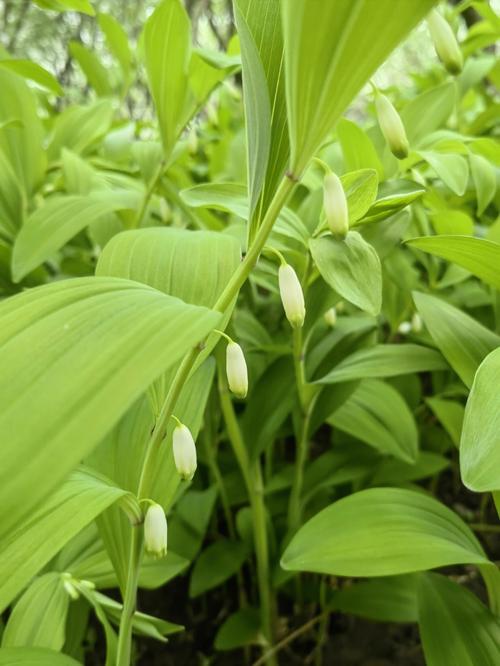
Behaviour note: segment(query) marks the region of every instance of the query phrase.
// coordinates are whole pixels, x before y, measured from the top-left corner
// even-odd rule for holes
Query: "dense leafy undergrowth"
[[[0,54],[0,594],[0,664],[321,664],[425,664],[429,666],[494,666],[500,663],[500,550],[495,502],[500,502],[500,252],[498,131],[500,68],[495,52],[500,20],[487,1],[463,2],[433,10],[434,0],[336,0],[234,0],[235,34],[224,53],[193,47],[190,18],[180,0],[162,0],[146,23],[136,47],[112,15],[94,17],[108,50],[106,67],[85,44],[70,44],[72,59],[86,77],[90,94],[83,105],[70,105],[57,79],[36,63]],[[393,50],[426,17],[438,57],[427,71],[410,72],[404,88],[363,88]],[[156,118],[130,119],[128,102],[145,75]],[[39,0],[44,10],[95,13],[88,0]],[[362,88],[366,108],[355,123],[348,108]]]

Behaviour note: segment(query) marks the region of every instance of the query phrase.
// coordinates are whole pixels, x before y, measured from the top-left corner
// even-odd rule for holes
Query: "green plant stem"
[[[217,353],[218,371],[218,381],[221,409],[226,427],[228,438],[238,463],[245,482],[250,503],[257,567],[257,574],[261,615],[262,630],[268,642],[272,644],[274,633],[274,602],[270,577],[266,512],[264,498],[264,491],[260,461],[251,462],[236,416],[225,376],[222,354]],[[274,664],[273,659],[264,663]]]
[[[286,647],[297,638],[311,629],[316,624],[324,618],[326,613],[322,613],[321,615],[316,616],[295,630],[275,645],[260,658],[253,663],[252,666],[263,666],[269,658],[276,655],[280,651]]]
[[[242,261],[213,307],[214,310],[224,313],[232,303],[255,265],[276,220],[295,184],[292,180],[284,176],[268,209],[253,243]],[[165,435],[167,425],[183,387],[189,376],[203,346],[200,345],[187,353],[180,365],[172,382],[149,442],[141,473],[138,492],[139,498],[147,497],[151,489],[156,460],[161,443]],[[131,548],[130,564],[133,570],[129,571],[125,593],[125,599],[136,599],[138,574],[140,561],[133,557],[133,542]],[[119,643],[126,646],[131,644],[132,624],[124,619],[123,626],[120,622]],[[162,162],[148,189],[138,218],[140,222],[163,167]],[[117,666],[128,666],[128,661],[117,661]],[[247,485],[253,487],[250,479],[244,478]],[[266,616],[270,617],[268,606],[266,606]],[[122,656],[126,654],[122,648]]]
[[[150,183],[148,185],[142,201],[141,206],[132,224],[132,228],[136,228],[140,227],[144,217],[146,210],[151,198],[165,167],[165,163],[164,160],[161,160],[151,179]]]
[[[117,666],[129,666],[131,654],[133,616],[135,612],[139,571],[142,557],[143,535],[141,526],[134,526],[131,535],[131,544],[129,558],[129,562],[123,606],[120,621],[117,650],[117,658],[116,662]]]

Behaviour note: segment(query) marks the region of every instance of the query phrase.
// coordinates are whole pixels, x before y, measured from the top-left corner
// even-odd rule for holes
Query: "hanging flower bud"
[[[335,307],[332,307],[324,313],[324,318],[326,322],[329,326],[333,328],[336,324],[337,320],[337,312]]]
[[[456,38],[451,27],[444,17],[435,9],[432,10],[427,19],[429,29],[437,55],[449,73],[456,74],[460,73],[463,67],[463,56]]]
[[[419,333],[422,331],[423,327],[422,319],[418,313],[414,313],[412,317],[411,324],[412,329],[415,333]]]
[[[197,457],[195,444],[191,432],[185,425],[178,423],[173,432],[173,448],[174,460],[177,471],[183,480],[190,481],[193,477],[197,467]]]
[[[144,541],[146,553],[156,558],[160,558],[165,556],[167,552],[167,539],[168,533],[166,517],[163,508],[159,505],[153,502],[149,507],[146,513],[144,524]]]
[[[398,327],[398,332],[403,335],[407,335],[411,332],[412,328],[411,322],[407,321],[403,321]]]
[[[240,398],[245,398],[248,390],[248,378],[247,367],[244,354],[241,346],[233,341],[230,341],[226,348],[226,371],[229,388],[233,394]]]
[[[285,263],[280,266],[278,275],[279,279],[279,286],[280,294],[287,319],[294,328],[300,328],[303,324],[305,316],[305,307],[304,298],[300,282],[293,267]]]
[[[399,160],[407,157],[409,150],[409,145],[404,126],[402,120],[394,107],[388,98],[377,91],[375,98],[375,104],[377,116],[380,128],[391,151]]]
[[[332,234],[336,237],[341,238],[345,238],[349,229],[348,212],[347,199],[341,182],[337,175],[332,172],[325,174],[324,181],[323,204],[327,221]]]

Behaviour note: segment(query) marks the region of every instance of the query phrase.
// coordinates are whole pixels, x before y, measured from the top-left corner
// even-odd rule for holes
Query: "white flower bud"
[[[197,457],[195,443],[189,429],[184,424],[179,424],[174,428],[173,435],[173,451],[176,468],[182,479],[190,481],[193,477],[197,467]]]
[[[377,92],[375,99],[375,104],[377,116],[380,128],[391,151],[399,160],[407,157],[409,150],[409,145],[404,126],[400,117],[393,105],[385,95]]]
[[[412,329],[411,323],[408,321],[404,321],[399,325],[398,330],[398,332],[403,335],[406,335],[410,333]]]
[[[226,348],[226,371],[229,388],[233,394],[240,398],[245,398],[248,390],[248,378],[247,367],[244,354],[240,345],[234,342],[230,342]]]
[[[146,513],[144,524],[144,542],[146,553],[156,558],[164,557],[167,553],[167,541],[168,533],[166,516],[162,507],[156,503],[150,505]]]
[[[347,199],[341,182],[337,175],[332,172],[325,174],[324,181],[323,204],[327,221],[330,229],[333,235],[339,238],[345,238],[349,229],[348,212]]]
[[[332,307],[324,313],[324,318],[326,322],[329,326],[333,328],[336,324],[337,320],[337,312],[335,308],[336,307]]]
[[[447,70],[452,74],[456,74],[460,73],[463,67],[463,57],[458,43],[451,27],[444,17],[434,8],[427,18],[429,29],[434,45],[437,54]]]
[[[292,327],[297,328],[302,327],[305,317],[305,306],[303,292],[299,280],[293,267],[288,264],[282,264],[279,269],[278,277],[280,294],[286,316]]]

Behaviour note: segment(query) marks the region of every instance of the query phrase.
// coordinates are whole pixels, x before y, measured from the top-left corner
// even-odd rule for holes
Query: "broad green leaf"
[[[243,608],[230,615],[219,628],[215,637],[214,646],[217,650],[221,651],[230,650],[247,645],[259,644],[262,639],[260,627],[260,615],[258,609],[252,608]]]
[[[378,485],[401,484],[434,476],[443,470],[449,467],[450,463],[449,459],[441,455],[426,451],[420,451],[414,463],[406,463],[396,459],[391,459],[387,458],[380,461],[370,478],[371,484]]]
[[[384,182],[380,184],[376,201],[375,201],[361,221],[362,224],[384,219],[398,212],[423,195],[425,191],[424,187],[412,181],[408,180],[399,179]]]
[[[465,192],[467,186],[469,171],[467,160],[463,157],[455,153],[442,153],[434,151],[420,151],[419,154],[433,169],[446,185],[457,195],[462,196]]]
[[[407,241],[411,246],[455,263],[464,268],[491,286],[500,289],[500,272],[498,268],[500,264],[500,244],[487,240],[473,237],[450,235],[441,235],[415,238]]]
[[[78,63],[90,86],[94,89],[98,96],[110,96],[113,91],[108,72],[94,51],[87,48],[82,44],[72,40],[69,44],[69,51],[73,59]]]
[[[372,446],[384,454],[393,456],[406,462],[413,463],[417,460],[418,446],[418,433],[414,419],[406,403],[399,393],[391,386],[379,380],[363,380],[342,406],[338,408],[328,420],[333,426]]]
[[[334,503],[315,516],[299,529],[286,549],[281,561],[281,566],[287,570],[316,572],[331,575],[362,577],[369,576],[382,576],[415,572],[455,564],[487,564],[488,560],[480,544],[466,524],[453,512],[435,499],[420,492],[391,488],[371,488],[346,497]]]
[[[392,377],[400,375],[437,370],[444,370],[448,367],[440,354],[432,349],[414,344],[409,343],[405,344],[378,345],[366,349],[362,349],[352,354],[338,364],[326,375],[317,381],[317,383],[326,384],[336,383],[355,379]]]
[[[132,53],[130,48],[129,39],[127,34],[122,26],[111,14],[99,13],[98,18],[99,26],[105,37],[107,46],[110,51],[118,61],[123,71],[126,77],[130,71],[132,60]]]
[[[57,95],[62,95],[63,91],[57,79],[48,71],[36,63],[29,60],[15,59],[0,60],[0,68],[6,69],[27,79],[31,80]]]
[[[225,539],[220,539],[206,548],[197,558],[195,562],[190,581],[189,594],[191,598],[198,596],[211,589],[218,586],[237,573],[241,568],[248,555],[246,547],[242,542]]]
[[[393,0],[381,0],[375,4],[370,0],[326,2],[322,0],[282,0],[283,33],[285,52],[285,76],[291,155],[290,169],[298,178],[340,116],[361,88],[397,45],[434,5],[434,0],[402,3],[395,13]],[[363,48],[368,43],[369,49]]]
[[[81,666],[81,664],[67,655],[59,653],[55,651],[43,648],[0,648],[0,666]]]
[[[9,617],[2,638],[2,647],[42,647],[60,651],[64,647],[66,622],[70,598],[64,587],[63,580],[59,573],[47,573],[36,579],[16,602]]]
[[[371,140],[361,127],[346,118],[342,118],[337,125],[337,132],[341,145],[346,169],[350,171],[366,168],[375,170],[381,180],[384,178],[384,170],[381,161]]]
[[[62,148],[67,148],[80,155],[89,150],[108,130],[111,125],[114,111],[112,103],[108,100],[100,100],[88,106],[70,106],[55,118],[51,140],[48,149],[48,155],[51,160],[57,160],[60,155]]]
[[[407,623],[413,623],[418,621],[417,590],[418,577],[414,574],[384,577],[371,581],[358,583],[334,591],[329,605],[334,610],[368,619],[382,622]]]
[[[431,214],[431,221],[435,231],[438,234],[472,235],[474,231],[474,223],[472,218],[465,212],[458,210],[446,209]]]
[[[350,231],[344,240],[338,240],[330,235],[310,240],[309,244],[312,256],[317,267],[325,281],[340,295],[357,306],[375,316],[380,312],[382,283],[381,264],[375,249],[364,240],[361,235],[354,231]]]
[[[79,278],[43,286],[18,295],[0,304],[0,363],[2,367],[0,393],[3,410],[0,419],[0,432],[6,440],[2,448],[0,495],[1,527],[6,532],[56,485],[96,445],[155,378],[177,362],[188,349],[200,342],[220,320],[220,315],[203,308],[188,305],[149,287],[127,280],[108,278]],[[19,459],[24,460],[23,475],[16,474]]]
[[[486,357],[477,370],[469,397],[467,402],[460,445],[460,466],[462,479],[465,485],[476,492],[493,491],[500,491],[500,394],[498,390],[498,381],[500,370],[500,349],[497,348]]]
[[[486,159],[483,156],[471,153],[469,157],[472,178],[476,190],[477,202],[477,215],[480,216],[484,211],[492,200],[495,195],[497,187],[496,174],[494,166]]]
[[[121,504],[131,495],[125,491],[103,480],[99,476],[87,471],[79,470],[71,474],[65,482],[28,517],[17,525],[2,541],[0,551],[0,608],[4,609],[24,587],[34,575],[38,573],[63,546],[105,509],[115,503]]]
[[[240,247],[236,239],[230,235],[207,231],[196,231],[168,228],[150,228],[124,232],[114,237],[107,245],[100,256],[96,270],[97,276],[117,276],[145,283],[168,294],[180,298],[186,302],[198,305],[213,306],[240,262]]]
[[[438,574],[419,575],[418,594],[418,619],[421,638],[427,666],[496,666],[500,653],[500,622],[479,600],[473,593],[466,588]]]
[[[45,204],[33,212],[26,220],[15,241],[12,260],[12,273],[14,281],[18,282],[34,269],[48,259],[85,227],[114,211],[133,208],[138,204],[138,197],[133,193],[126,191],[122,193],[114,192],[84,196],[74,195],[57,195],[47,200]]]
[[[31,195],[42,181],[46,165],[46,159],[42,147],[44,133],[41,121],[37,114],[36,105],[36,98],[23,79],[12,72],[0,68],[0,88],[2,92],[0,99],[0,125],[5,122],[13,120],[18,121],[20,125],[12,124],[0,131],[0,150],[4,153],[24,191],[27,195]]]
[[[191,46],[191,31],[189,17],[180,0],[162,0],[146,23],[143,31],[145,59],[149,84],[156,108],[165,154],[168,160],[182,128],[183,112],[186,98]]]
[[[471,387],[477,368],[481,362],[489,353],[500,345],[500,337],[460,310],[439,298],[426,294],[414,292],[413,297],[419,313],[440,351],[467,386]]]
[[[12,166],[1,150],[0,151],[0,234],[10,241],[12,241],[17,233],[17,229],[21,225],[23,220],[26,197],[23,192],[22,185]]]
[[[192,490],[186,493],[175,506],[175,512],[169,522],[169,545],[175,552],[189,560],[194,559],[202,544],[214,507],[217,494],[215,487],[211,487],[203,491],[196,491]]]
[[[425,91],[406,104],[402,110],[401,116],[405,126],[410,144],[414,147],[418,145],[430,134],[444,125],[452,114],[455,107],[456,87],[453,81],[449,81]]]

